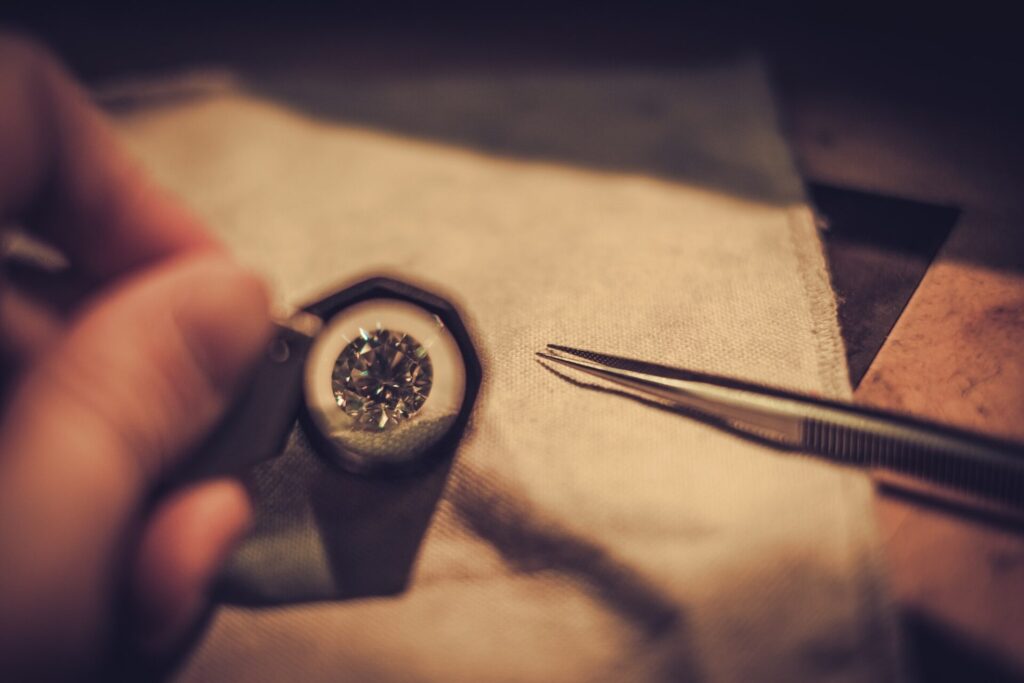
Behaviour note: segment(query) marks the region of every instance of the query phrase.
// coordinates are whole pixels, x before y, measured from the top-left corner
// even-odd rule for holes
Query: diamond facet
[[[432,365],[427,349],[415,339],[407,334],[379,327],[371,332],[361,329],[358,337],[343,348],[336,361],[332,373],[332,389],[338,406],[363,429],[375,431],[390,429],[415,414],[424,404],[430,392],[433,381]]]

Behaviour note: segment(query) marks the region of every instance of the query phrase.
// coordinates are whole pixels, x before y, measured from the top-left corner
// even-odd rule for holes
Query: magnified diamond
[[[382,431],[391,428],[416,413],[423,405],[431,391],[433,375],[432,364],[426,349],[415,339],[407,334],[378,327],[373,333],[360,328],[360,335],[343,349],[336,360],[332,374],[332,388],[338,406],[364,429]]]

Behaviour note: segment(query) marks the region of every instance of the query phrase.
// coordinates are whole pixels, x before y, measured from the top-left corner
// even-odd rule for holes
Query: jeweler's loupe
[[[343,289],[306,307],[280,327],[269,351],[223,424],[174,478],[175,482],[241,472],[279,453],[297,415],[309,441],[320,455],[343,469],[362,474],[398,474],[416,471],[452,453],[470,415],[482,374],[477,355],[456,309],[446,300],[402,282],[386,278],[373,278]]]

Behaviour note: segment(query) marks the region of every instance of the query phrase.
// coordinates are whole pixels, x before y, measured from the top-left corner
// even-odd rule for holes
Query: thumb
[[[57,637],[68,650],[85,655],[102,635],[115,587],[113,582],[125,559],[125,544],[136,524],[142,501],[156,480],[199,440],[225,410],[239,380],[263,348],[269,331],[267,294],[259,280],[218,253],[208,252],[172,260],[114,285],[73,323],[67,335],[26,377],[0,427],[0,547],[16,550],[0,557],[0,589],[5,607],[0,618],[0,641],[17,628],[20,638],[53,648]]]

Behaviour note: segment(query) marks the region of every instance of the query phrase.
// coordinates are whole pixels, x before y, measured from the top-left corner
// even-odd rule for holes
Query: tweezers
[[[721,377],[558,345],[550,345],[536,355],[543,359],[610,382],[623,389],[617,392],[698,418],[742,436],[783,449],[816,455],[837,462],[895,476],[881,478],[881,482],[949,502],[991,504],[1016,516],[1024,512],[1024,446],[906,416]]]

